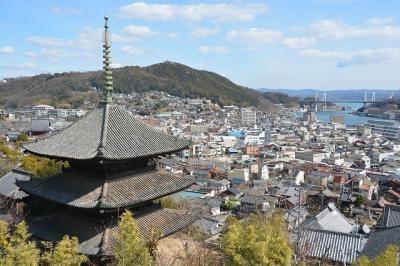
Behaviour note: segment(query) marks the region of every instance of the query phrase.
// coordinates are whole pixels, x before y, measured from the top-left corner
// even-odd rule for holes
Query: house
[[[15,208],[18,213],[22,213],[24,208],[23,198],[24,199],[29,196],[29,195],[20,189],[17,185],[17,181],[29,181],[31,178],[30,173],[22,170],[17,169],[13,169],[13,170],[6,174],[0,178],[0,198],[2,202],[1,211],[6,210],[11,207]]]
[[[335,265],[335,263],[340,263],[344,265],[353,263],[357,258],[359,253],[363,248],[365,242],[362,235],[316,229],[304,228],[299,233],[297,244],[298,249],[297,253],[297,257],[304,258],[311,258],[324,261],[325,262],[329,261],[329,264]]]
[[[219,198],[212,198],[208,200],[207,199],[206,203],[209,208],[210,206],[210,211],[211,215],[216,215],[220,214],[221,199]]]
[[[307,175],[306,180],[307,185],[311,186],[324,187],[324,188],[328,187],[328,185],[333,179],[333,177],[331,173],[327,172],[315,171],[313,171]]]
[[[267,197],[262,196],[248,195],[244,195],[244,197],[240,199],[240,212],[245,213],[263,213],[268,211],[270,207],[270,204],[267,198]]]
[[[247,145],[244,149],[245,154],[249,155],[258,156],[259,154],[259,148],[257,146],[251,145]]]
[[[388,227],[374,231],[370,235],[365,245],[360,254],[360,256],[365,256],[373,258],[381,254],[390,245],[395,245],[399,250],[400,246],[400,226]]]
[[[50,120],[48,119],[32,119],[31,123],[31,127],[30,132],[32,135],[36,135],[48,133],[50,130]]]
[[[312,151],[297,151],[299,152],[295,152],[295,159],[312,162],[321,162],[326,156],[326,154],[324,153]]]
[[[298,225],[302,223],[306,218],[309,214],[306,208],[302,207],[296,207],[286,211],[284,215],[284,218],[287,224],[289,230],[291,230],[298,227]]]
[[[222,192],[220,196],[224,199],[227,200],[236,200],[240,198],[243,194],[244,193],[240,190],[235,188],[230,188],[223,192]]]
[[[172,157],[173,158],[162,157],[156,161],[157,166],[157,170],[158,169],[162,171],[171,172],[176,174],[181,173],[183,172],[183,168],[182,164]]]
[[[7,142],[15,142],[19,140],[19,135],[20,137],[21,133],[16,131],[10,131],[6,133],[6,136]]]
[[[269,179],[269,170],[267,165],[265,164],[260,164],[258,168],[259,169],[258,174],[260,178],[260,180],[265,180]]]
[[[385,205],[384,208],[383,214],[381,220],[379,224],[379,227],[388,227],[399,226],[400,224],[400,206],[398,205]]]
[[[291,178],[297,186],[304,183],[305,181],[304,176],[305,178],[305,174],[304,171],[300,170],[295,170],[292,175],[292,178]]]
[[[305,221],[301,226],[302,228],[306,228],[324,230],[328,231],[344,233],[348,234],[349,233],[353,233],[357,231],[357,226],[349,221],[335,206],[333,203],[329,203],[327,207],[322,211],[316,215]]]
[[[341,192],[344,186],[347,182],[348,181],[347,177],[346,177],[342,175],[335,175],[333,178],[333,191],[338,193]]]
[[[249,175],[250,177],[249,169],[247,168],[237,168],[232,170],[228,173],[228,177],[230,180],[235,179],[239,179],[244,181],[244,183],[249,181]]]
[[[354,192],[358,192],[365,199],[371,200],[374,194],[377,195],[378,191],[378,184],[370,179],[370,178],[364,175],[360,175],[353,178],[352,177],[351,184],[352,188]]]
[[[17,169],[13,169],[13,170],[6,174],[2,177],[0,179],[0,197],[7,198],[15,200],[21,200],[26,197],[29,196],[16,185],[17,181],[28,181],[32,178],[31,177],[29,173],[25,171]]]
[[[394,204],[400,204],[400,193],[397,192],[391,189],[390,189],[386,191],[385,190],[384,196],[385,200],[386,200]]]
[[[204,233],[212,236],[216,235],[222,231],[222,225],[220,222],[213,219],[212,218],[202,217],[193,223],[193,225],[197,227]]]

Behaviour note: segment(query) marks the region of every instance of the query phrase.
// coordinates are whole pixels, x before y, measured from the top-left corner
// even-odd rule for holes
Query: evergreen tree
[[[231,265],[289,265],[291,260],[292,252],[287,240],[286,232],[284,226],[284,221],[281,215],[274,214],[270,217],[256,216],[251,216],[248,218],[240,221],[235,218],[230,219],[227,223],[228,224],[226,232],[223,238],[223,246],[224,252],[227,256]]]
[[[34,243],[28,240],[30,236],[27,230],[25,222],[18,224],[15,230],[10,235],[8,228],[8,224],[2,221],[0,224],[0,248],[1,250],[0,265],[12,266],[16,265],[29,266],[38,265],[40,256],[39,255],[39,251],[36,247]]]
[[[115,235],[116,243],[114,251],[116,262],[117,260],[117,265],[126,266],[135,265],[139,266],[143,266],[152,265],[153,259],[148,248],[145,241],[141,237],[138,225],[134,219],[131,212],[127,211],[121,216],[119,223],[119,232]]]
[[[44,157],[30,155],[28,156],[22,157],[22,167],[26,170],[32,173],[34,177],[46,177],[57,174],[61,172],[63,168],[67,168],[69,167],[69,163],[64,161],[58,161],[53,159],[49,159]]]
[[[75,237],[70,238],[69,236],[64,236],[62,240],[53,248],[50,242],[48,246],[50,246],[49,250],[44,253],[42,257],[42,264],[47,265],[54,266],[52,265],[78,266],[87,261],[87,256],[79,254],[79,243],[77,238]]]
[[[398,262],[398,255],[397,257],[398,252],[398,248],[394,245],[389,245],[381,254],[374,259],[371,259],[366,256],[363,256],[358,259],[355,263],[355,265],[360,266],[379,266],[383,265],[388,266],[394,266],[399,265]]]

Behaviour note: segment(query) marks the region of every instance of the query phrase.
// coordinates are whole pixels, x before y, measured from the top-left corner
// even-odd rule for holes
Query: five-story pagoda
[[[190,141],[170,136],[152,128],[137,120],[123,108],[112,103],[113,80],[110,65],[110,46],[107,19],[105,16],[103,53],[104,75],[104,96],[98,107],[64,130],[44,140],[23,147],[31,154],[70,162],[70,167],[59,174],[45,178],[26,181],[20,181],[16,184],[24,191],[43,204],[43,208],[52,205],[51,211],[43,211],[40,215],[31,213],[27,218],[29,230],[35,238],[48,241],[59,241],[64,235],[77,236],[80,242],[80,252],[88,255],[104,257],[112,256],[115,234],[118,230],[118,216],[127,209],[132,210],[139,225],[142,234],[145,238],[156,228],[164,237],[175,232],[195,221],[196,216],[186,211],[161,208],[154,200],[179,191],[189,186],[194,182],[194,178],[177,175],[156,170],[153,160],[157,156],[178,152],[188,147]]]

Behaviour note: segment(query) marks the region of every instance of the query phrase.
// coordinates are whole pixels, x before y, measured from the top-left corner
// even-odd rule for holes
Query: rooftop
[[[189,146],[190,142],[186,139],[181,139],[161,132],[151,127],[136,119],[121,106],[105,104],[100,104],[97,108],[78,121],[59,133],[51,136],[44,140],[23,146],[29,152],[41,156],[67,159],[86,160],[96,158],[112,160],[118,160],[150,157],[179,151]]]

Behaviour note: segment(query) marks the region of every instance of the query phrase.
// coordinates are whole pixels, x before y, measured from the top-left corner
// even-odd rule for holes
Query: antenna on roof
[[[104,96],[101,102],[104,103],[108,104],[112,102],[113,81],[112,77],[112,73],[110,65],[111,65],[111,54],[110,56],[111,50],[110,52],[111,46],[111,39],[108,30],[108,16],[103,17],[105,20],[103,36],[103,59],[104,81],[104,93],[103,91]]]

